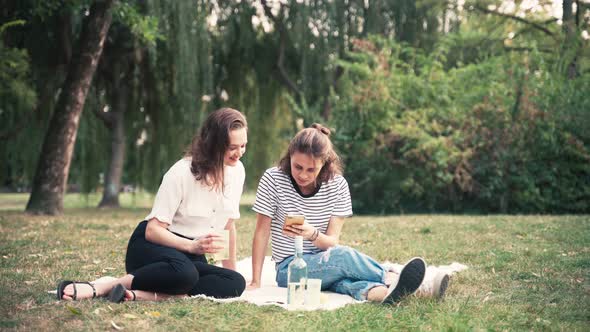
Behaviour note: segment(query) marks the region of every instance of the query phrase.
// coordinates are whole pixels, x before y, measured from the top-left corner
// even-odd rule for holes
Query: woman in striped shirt
[[[405,265],[398,278],[392,273],[387,271],[372,258],[349,247],[337,245],[345,218],[353,215],[348,185],[342,174],[340,159],[334,149],[329,137],[330,130],[318,124],[314,124],[309,128],[303,129],[292,139],[287,152],[276,167],[268,169],[260,180],[253,209],[257,214],[257,223],[253,241],[252,258],[253,278],[248,288],[258,288],[261,284],[261,272],[268,240],[272,236],[272,254],[277,270],[276,281],[280,287],[287,287],[287,267],[294,257],[294,236],[302,236],[304,240],[303,257],[308,267],[308,278],[322,279],[322,289],[349,295],[358,300],[365,300],[390,304],[396,302],[402,297],[416,291],[422,282],[425,272],[425,262],[420,258],[414,258]],[[301,225],[284,226],[287,215],[305,215],[305,222]]]

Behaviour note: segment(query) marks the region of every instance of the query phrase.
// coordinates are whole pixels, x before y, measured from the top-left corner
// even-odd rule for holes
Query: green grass
[[[353,305],[334,311],[290,312],[274,307],[259,307],[244,303],[220,304],[201,299],[175,300],[160,303],[142,302],[114,305],[102,299],[73,302],[56,301],[48,292],[61,279],[91,280],[104,275],[116,276],[124,273],[124,258],[127,240],[135,226],[148,212],[151,201],[150,195],[123,195],[123,209],[94,209],[98,196],[66,195],[64,216],[33,216],[21,213],[28,196],[21,194],[1,194],[0,202],[0,330],[82,330],[99,331],[113,329],[112,323],[127,330],[171,330],[332,331],[449,330],[453,331],[490,330],[528,330],[587,331],[590,325],[590,216],[458,216],[454,215],[356,216],[346,221],[341,241],[381,260],[404,261],[414,256],[422,256],[431,264],[447,264],[455,261],[468,265],[469,269],[453,277],[446,299],[442,302],[419,298],[408,298],[400,306],[390,307],[372,304]],[[255,218],[248,205],[243,205],[242,218],[238,223],[239,241],[239,259],[249,256]],[[251,205],[253,195],[247,195],[245,201]]]

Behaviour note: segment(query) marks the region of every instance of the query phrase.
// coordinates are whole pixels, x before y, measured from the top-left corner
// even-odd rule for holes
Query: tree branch
[[[330,89],[329,87],[327,94],[324,98],[324,102],[322,116],[325,121],[329,120],[331,116],[332,108],[330,102]],[[337,84],[339,79],[342,75],[344,73],[344,69],[343,67],[338,65],[335,69],[330,87],[336,90]]]
[[[515,33],[513,39],[522,34],[529,31],[535,27],[529,25],[528,26],[520,30]],[[545,25],[550,23],[557,22],[558,20],[557,18],[553,18],[548,20],[547,20],[542,23],[543,24]]]
[[[555,34],[537,22],[529,21],[525,19],[511,14],[503,13],[497,11],[491,10],[479,5],[474,5],[473,8],[479,11],[487,14],[491,14],[511,19],[525,24],[530,25],[539,30],[550,36],[552,36]]]
[[[284,67],[284,58],[286,39],[284,33],[280,33],[280,38],[279,55],[277,61],[277,67],[279,71],[280,77],[285,85],[294,93],[298,96],[301,95],[301,92],[295,83],[290,79],[289,75]]]
[[[556,51],[549,49],[536,49],[528,47],[512,47],[504,46],[504,50],[509,51],[523,52],[536,50],[540,52],[547,53],[553,53]]]
[[[266,0],[261,0],[262,5],[266,16],[272,21],[279,32],[279,52],[277,61],[276,65],[279,73],[279,78],[287,87],[290,90],[299,97],[302,93],[294,82],[290,78],[284,66],[284,56],[286,44],[288,37],[287,31],[284,26],[282,22],[275,17],[272,13],[271,9],[268,5]]]
[[[59,16],[59,28],[57,36],[58,49],[60,50],[59,56],[56,63],[67,66],[71,59],[72,53],[72,42],[71,37],[72,25],[70,13],[66,11],[62,11],[62,12]]]

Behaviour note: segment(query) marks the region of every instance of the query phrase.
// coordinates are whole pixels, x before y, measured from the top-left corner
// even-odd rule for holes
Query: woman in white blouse
[[[247,141],[247,121],[241,112],[228,108],[222,108],[209,115],[185,156],[171,167],[165,175],[156,196],[151,212],[136,228],[129,241],[126,258],[126,269],[128,274],[118,279],[114,278],[92,283],[67,280],[59,283],[57,293],[58,299],[73,300],[106,296],[113,302],[133,300],[158,300],[171,297],[202,294],[218,298],[239,297],[245,288],[245,279],[236,270],[236,233],[234,220],[239,218],[239,203],[245,177],[245,171],[240,159],[245,152]],[[226,229],[229,233],[229,259],[222,261],[223,268],[208,263],[205,254],[214,254],[224,249],[218,231]]]

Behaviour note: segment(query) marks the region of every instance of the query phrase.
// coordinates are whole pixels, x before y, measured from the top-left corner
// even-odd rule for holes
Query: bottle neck
[[[296,246],[295,251],[295,258],[302,258],[303,254],[303,252],[302,248],[297,248]]]
[[[296,236],[294,240],[295,256],[297,258],[302,258],[303,252],[303,238],[300,236]]]

